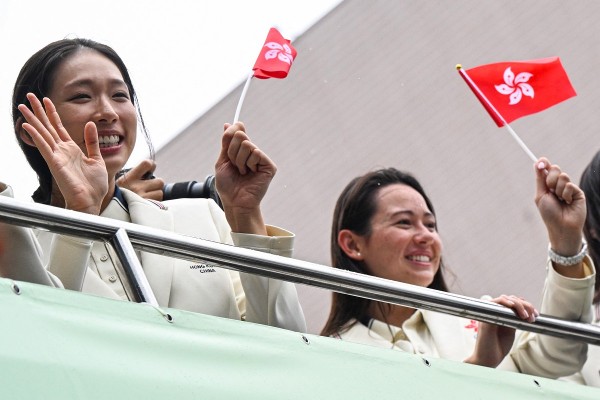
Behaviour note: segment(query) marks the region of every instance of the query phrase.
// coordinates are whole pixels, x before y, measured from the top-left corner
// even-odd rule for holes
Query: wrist
[[[583,237],[582,226],[581,228],[574,230],[554,232],[549,231],[548,234],[549,243],[552,250],[559,255],[569,257],[577,254],[581,250],[584,239]]]
[[[100,215],[100,207],[95,206],[85,207],[72,207],[68,204],[65,204],[65,209],[84,213],[94,215]]]
[[[265,235],[267,235],[266,225],[265,224],[260,209],[249,209],[245,208],[224,206],[224,211],[232,232]]]
[[[548,249],[548,256],[553,263],[563,266],[568,266],[579,265],[583,260],[587,254],[587,244],[583,239],[579,246],[579,250],[573,254],[573,250],[567,253],[561,253],[554,249],[550,243]]]

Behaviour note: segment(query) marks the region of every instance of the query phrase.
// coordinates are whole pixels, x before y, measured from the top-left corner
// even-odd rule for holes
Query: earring
[[[360,252],[356,252],[356,254],[359,258],[361,255],[361,253]]]

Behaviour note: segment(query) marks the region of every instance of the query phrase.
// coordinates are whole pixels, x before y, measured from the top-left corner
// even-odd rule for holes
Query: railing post
[[[152,305],[158,307],[158,303],[155,297],[148,281],[125,229],[119,228],[110,241],[118,256],[122,264],[128,279],[132,285],[135,297],[137,302],[144,302]]]

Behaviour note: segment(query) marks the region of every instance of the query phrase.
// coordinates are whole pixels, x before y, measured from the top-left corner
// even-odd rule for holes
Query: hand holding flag
[[[511,134],[531,159],[535,162],[537,159],[511,128],[508,123],[524,116],[542,111],[576,95],[567,75],[558,57],[553,57],[542,59],[525,61],[503,62],[484,65],[465,70],[460,65],[456,65],[460,74],[495,122],[498,127],[506,126]]]
[[[297,52],[291,44],[290,40],[284,38],[276,28],[271,28],[268,33],[267,37],[253,68],[253,73],[248,76],[239,101],[234,118],[234,123],[238,120],[242,104],[244,99],[252,77],[263,79],[275,78],[282,79],[287,77],[292,64],[296,57]]]

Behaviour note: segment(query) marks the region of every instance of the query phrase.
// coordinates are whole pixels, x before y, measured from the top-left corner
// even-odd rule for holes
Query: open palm
[[[99,215],[102,201],[108,192],[108,175],[105,164],[100,152],[96,126],[92,121],[86,124],[84,130],[84,137],[87,153],[87,157],[72,139],[62,124],[55,107],[49,98],[44,98],[44,107],[34,94],[29,93],[27,97],[30,102],[32,110],[23,104],[19,105],[19,110],[23,115],[27,122],[23,124],[23,129],[28,133],[45,160],[65,201],[65,208]]]

